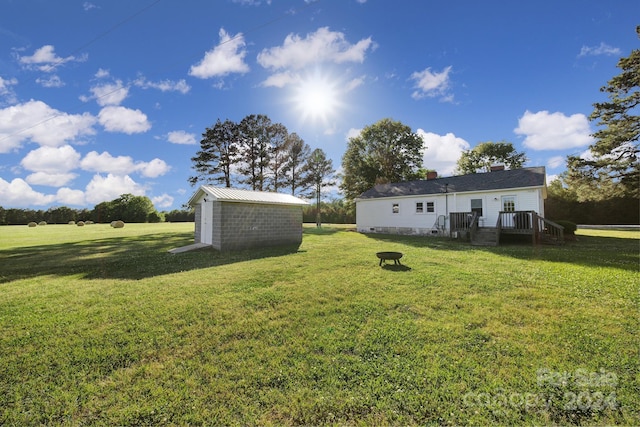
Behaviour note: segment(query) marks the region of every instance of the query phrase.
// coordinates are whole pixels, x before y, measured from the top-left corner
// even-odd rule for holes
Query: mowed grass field
[[[99,224],[82,227],[63,225],[0,227],[0,425],[455,425],[466,424],[539,425],[562,424],[599,425],[640,425],[639,320],[639,231],[580,230],[577,241],[558,247],[511,244],[487,249],[440,238],[363,235],[338,226],[305,227],[302,246],[226,253],[204,250],[173,255],[166,250],[193,242],[193,223],[179,224],[127,224],[122,230]],[[377,251],[403,251],[402,266],[378,266]]]

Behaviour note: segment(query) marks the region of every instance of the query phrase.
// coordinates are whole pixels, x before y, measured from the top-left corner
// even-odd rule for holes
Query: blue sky
[[[239,121],[249,114],[265,114],[300,135],[312,148],[323,148],[339,171],[348,139],[364,127],[386,117],[406,123],[425,140],[424,167],[437,170],[441,176],[450,175],[461,152],[485,141],[509,141],[529,156],[528,166],[546,166],[550,178],[564,171],[566,154],[586,154],[596,124],[587,121],[593,103],[606,99],[598,89],[619,72],[615,63],[639,46],[635,31],[640,11],[640,2],[633,0],[446,1],[318,0],[215,0],[89,0],[0,0],[0,206],[39,209],[55,206],[88,207],[126,193],[148,196],[159,210],[179,209],[195,191],[187,181],[202,132],[221,118]]]

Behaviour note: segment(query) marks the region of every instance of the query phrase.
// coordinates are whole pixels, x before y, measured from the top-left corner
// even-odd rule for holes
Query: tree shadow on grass
[[[299,245],[294,245],[236,251],[222,252],[209,248],[178,254],[169,254],[168,249],[192,244],[193,233],[164,233],[130,237],[117,237],[66,243],[14,248],[10,250],[0,251],[0,284],[16,280],[49,275],[65,276],[80,275],[88,279],[120,279],[135,280],[162,275],[269,257],[278,257],[298,252]]]
[[[599,266],[639,272],[640,268],[640,247],[638,239],[628,238],[592,236],[578,236],[576,241],[569,241],[563,245],[549,245],[533,244],[528,236],[522,239],[512,238],[502,239],[500,246],[473,246],[467,241],[440,237],[387,235],[375,234],[365,234],[368,238],[379,242],[381,250],[393,250],[386,248],[396,245],[407,245],[412,247],[448,251],[483,251],[524,260],[537,260],[593,266]]]

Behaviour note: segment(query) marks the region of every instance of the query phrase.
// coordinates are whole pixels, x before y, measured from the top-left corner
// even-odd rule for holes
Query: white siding
[[[502,196],[513,196],[515,200],[515,210],[526,211],[534,211],[544,216],[544,198],[542,188],[534,189],[512,189],[497,191],[458,193],[404,197],[395,197],[358,200],[356,206],[356,222],[358,231],[365,233],[420,234],[435,234],[438,216],[454,212],[471,212],[471,199],[481,199],[483,211],[480,226],[495,226],[499,213],[502,209]],[[426,202],[433,202],[435,206],[435,213],[426,213]],[[416,202],[423,202],[424,214],[416,213]],[[394,204],[398,205],[398,212],[394,214],[393,209]]]

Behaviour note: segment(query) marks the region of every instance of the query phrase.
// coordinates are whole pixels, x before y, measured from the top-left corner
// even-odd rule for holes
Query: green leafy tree
[[[321,196],[323,188],[336,184],[330,179],[335,172],[332,165],[332,160],[326,158],[326,155],[322,149],[315,149],[311,154],[303,168],[303,173],[305,174],[307,183],[312,189],[311,195],[315,196],[316,204],[316,226],[321,228]]]
[[[567,160],[567,183],[578,193],[580,200],[601,200],[617,197],[629,197],[640,198],[640,173],[638,160],[640,131],[640,117],[637,113],[640,102],[640,49],[634,49],[629,56],[620,59],[617,65],[623,72],[613,78],[600,90],[608,95],[608,101],[596,103],[589,120],[596,121],[600,128],[593,135],[595,141],[590,147],[590,156],[583,158],[579,156],[569,156]],[[640,25],[635,31],[640,38]]]
[[[474,149],[464,151],[457,163],[456,174],[462,175],[483,172],[490,172],[492,165],[504,165],[506,169],[517,169],[522,167],[527,160],[525,153],[517,152],[512,143],[504,141],[494,142],[480,142]]]
[[[421,177],[422,159],[424,147],[423,140],[406,125],[398,121],[386,118],[364,128],[358,136],[349,139],[346,151],[342,159],[343,174],[341,188],[348,200],[352,200],[378,183],[398,182],[416,179]]]
[[[196,175],[188,179],[192,186],[200,181],[204,182],[221,184],[228,188],[231,187],[232,179],[232,167],[237,160],[238,156],[239,142],[239,128],[238,124],[228,119],[222,123],[219,118],[214,126],[206,129],[202,136],[200,143],[201,149],[191,158]]]
[[[279,123],[274,123],[269,130],[269,156],[270,160],[269,167],[269,190],[277,191],[287,186],[287,178],[286,173],[287,165],[287,161],[289,154],[289,148],[290,140],[288,136],[288,132],[285,126]]]
[[[291,189],[291,194],[295,196],[299,195],[307,190],[303,173],[303,168],[309,157],[311,152],[311,148],[300,136],[295,133],[290,133],[288,137],[287,145],[288,149],[284,169],[286,181],[286,186]]]
[[[241,176],[240,182],[251,187],[251,189],[260,191],[264,190],[267,177],[266,173],[269,166],[270,158],[269,154],[270,142],[272,134],[272,121],[265,115],[248,115],[239,123],[240,147],[240,161],[238,169]]]

